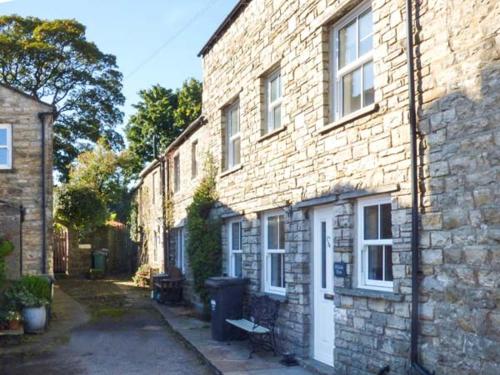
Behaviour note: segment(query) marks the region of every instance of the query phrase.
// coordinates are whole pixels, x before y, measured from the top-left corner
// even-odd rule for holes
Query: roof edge
[[[162,155],[166,155],[169,153],[178,146],[182,144],[187,136],[188,136],[193,132],[197,130],[207,122],[204,116],[200,115],[197,119],[194,120],[191,124],[187,126],[181,134],[175,139],[170,144],[165,150]]]
[[[232,24],[238,17],[241,13],[249,4],[253,0],[239,0],[238,2],[228,15],[219,26],[202,48],[197,55],[199,57],[205,56],[225,32]]]
[[[25,92],[19,89],[4,83],[0,82],[0,86],[6,89],[10,90],[27,98],[37,102],[48,107],[54,112],[55,112],[55,106],[37,98],[36,97]]]

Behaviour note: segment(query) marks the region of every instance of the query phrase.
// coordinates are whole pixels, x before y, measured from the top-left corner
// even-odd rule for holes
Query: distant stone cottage
[[[52,274],[52,133],[53,107],[24,93],[10,87],[0,84],[0,236],[8,239],[14,243],[16,251],[7,258],[7,278],[14,279],[27,274]]]
[[[250,279],[250,293],[265,293],[283,301],[279,323],[280,348],[334,367],[336,374],[375,374],[389,367],[391,374],[426,373],[422,368],[441,374],[500,374],[500,316],[498,307],[500,284],[500,114],[500,3],[496,1],[419,1],[413,12],[415,98],[409,95],[405,2],[401,0],[313,0],[309,1],[247,0],[239,2],[201,51],[204,71],[203,115],[172,144],[162,158],[143,172],[137,193],[143,237],[156,247],[155,265],[176,264],[188,275],[187,299],[198,301],[190,291],[190,271],[185,252],[185,213],[199,178],[202,155],[209,150],[220,164],[217,185],[220,203],[213,213],[223,219],[224,273]],[[167,196],[173,212],[172,227],[166,226],[166,243],[151,242],[152,232],[161,229],[166,218],[155,216],[154,226],[147,224],[146,215],[161,214],[163,199],[143,200],[146,195]],[[416,195],[412,195],[412,141],[409,118],[412,99],[416,106]],[[152,174],[161,174],[160,164],[166,172],[164,185],[155,185]]]

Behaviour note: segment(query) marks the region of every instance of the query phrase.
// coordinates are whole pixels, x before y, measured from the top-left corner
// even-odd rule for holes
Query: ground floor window
[[[393,286],[392,257],[392,249],[393,245],[392,232],[391,205],[391,201],[390,197],[376,197],[363,199],[358,202],[358,249],[357,253],[359,261],[358,269],[360,274],[359,281],[359,286],[366,288],[392,290]]]
[[[236,220],[228,222],[228,229],[229,259],[229,275],[233,277],[242,277],[242,224],[241,220]]]
[[[181,273],[185,273],[186,269],[185,252],[185,243],[184,228],[177,228],[176,231],[176,266],[183,272]]]
[[[275,212],[266,214],[263,217],[263,263],[264,289],[266,292],[284,295],[286,294],[285,281],[284,263],[285,255],[285,215],[280,213]]]

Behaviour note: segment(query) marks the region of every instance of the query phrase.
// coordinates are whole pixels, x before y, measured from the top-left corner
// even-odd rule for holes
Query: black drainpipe
[[[406,22],[407,34],[407,57],[408,79],[409,113],[411,148],[411,187],[412,205],[411,210],[412,230],[411,239],[412,261],[412,303],[411,326],[411,367],[415,373],[423,375],[428,375],[432,374],[419,363],[418,346],[418,341],[419,323],[418,318],[419,278],[419,208],[418,193],[417,136],[417,123],[415,99],[414,62],[413,26],[412,7],[412,0],[406,0],[406,8],[407,18]]]
[[[46,175],[45,134],[45,128],[46,124],[45,119],[50,116],[50,117],[54,118],[55,116],[54,112],[41,112],[38,114],[41,124],[41,204],[42,238],[42,255],[41,274],[45,275],[47,270],[46,267],[47,240],[46,231],[47,231],[46,224]]]

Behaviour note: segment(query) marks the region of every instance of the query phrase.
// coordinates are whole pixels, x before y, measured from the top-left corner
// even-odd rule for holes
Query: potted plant
[[[45,306],[49,303],[48,300],[36,296],[30,292],[23,286],[19,286],[13,288],[6,292],[7,298],[16,306],[22,308],[21,312],[24,323],[25,332],[30,333],[36,333],[43,332],[47,321],[47,312]]]
[[[21,313],[19,311],[11,310],[9,311],[8,311],[5,317],[5,319],[7,322],[7,326],[9,330],[11,330],[16,331],[21,329],[23,325],[22,322],[23,322]]]

